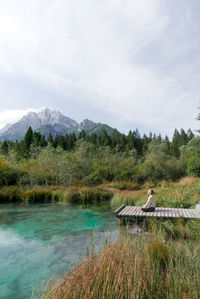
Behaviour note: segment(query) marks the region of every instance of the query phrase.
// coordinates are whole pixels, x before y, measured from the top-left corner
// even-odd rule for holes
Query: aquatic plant
[[[62,186],[33,186],[35,187],[27,186],[20,187],[18,186],[5,186],[0,189],[0,202],[5,202],[24,201],[28,202],[30,201],[39,202],[56,201],[76,203],[84,203],[101,202],[110,200],[113,195],[112,191],[105,190],[101,188],[95,187],[83,187],[79,186],[71,188],[67,188]]]

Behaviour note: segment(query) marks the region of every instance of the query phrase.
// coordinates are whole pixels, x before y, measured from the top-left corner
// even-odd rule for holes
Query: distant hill
[[[47,108],[43,108],[39,113],[34,112],[30,112],[23,116],[21,120],[13,124],[7,124],[4,128],[0,130],[0,141],[6,140],[10,140],[14,141],[17,139],[22,140],[28,128],[31,126],[33,130],[38,131],[42,134],[47,138],[51,132],[54,138],[56,134],[59,135],[64,135],[68,133],[75,133],[77,136],[83,128],[87,134],[92,135],[90,134],[95,133],[98,135],[105,129],[110,136],[114,129],[109,126],[105,124],[97,123],[87,119],[84,120],[80,123],[70,118],[63,115],[60,111]]]

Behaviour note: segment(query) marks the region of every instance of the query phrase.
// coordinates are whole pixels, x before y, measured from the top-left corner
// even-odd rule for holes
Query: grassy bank
[[[21,187],[17,186],[5,186],[0,189],[0,203],[17,202],[21,201],[32,202],[44,202],[55,201],[75,203],[84,203],[101,202],[110,200],[113,195],[112,191],[105,190],[101,188],[95,187],[97,188],[91,187],[77,187],[67,188],[60,186],[33,186],[35,187],[25,186]]]
[[[156,191],[155,197],[156,205],[159,206],[175,208],[186,208],[195,207],[196,203],[200,200],[200,178],[191,178],[187,177],[182,179],[176,183],[163,181],[157,185],[155,185],[151,182],[147,183],[140,188],[140,190],[131,191],[129,190],[119,190],[115,187],[109,186],[108,190],[112,190],[114,193],[111,203],[114,208],[118,207],[123,204],[140,206],[144,204],[147,199],[147,189],[152,188]]]
[[[160,230],[148,235],[140,234],[134,237],[123,238],[115,243],[110,245],[97,255],[92,255],[85,260],[77,264],[74,268],[58,281],[51,281],[47,286],[46,292],[38,297],[43,298],[124,298],[156,298],[200,298],[200,246],[198,241],[192,241],[179,239],[166,241]]]

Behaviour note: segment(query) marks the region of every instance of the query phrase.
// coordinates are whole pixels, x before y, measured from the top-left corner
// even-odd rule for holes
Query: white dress
[[[148,199],[146,203],[143,207],[144,208],[155,208],[155,204],[154,199],[152,195],[151,194],[148,198]]]

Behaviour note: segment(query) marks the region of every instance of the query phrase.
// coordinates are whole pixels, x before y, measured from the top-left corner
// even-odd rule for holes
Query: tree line
[[[139,130],[130,131],[128,135],[122,134],[115,130],[109,136],[105,129],[98,135],[94,133],[89,136],[83,129],[77,137],[74,133],[64,135],[57,135],[53,138],[51,134],[45,139],[44,135],[34,131],[29,127],[23,140],[19,142],[3,141],[0,145],[0,185],[10,184],[51,185],[68,185],[72,182],[74,184],[97,184],[107,181],[133,181],[141,184],[148,180],[157,182],[164,179],[169,180],[176,180],[185,175],[189,175],[200,176],[200,137],[195,137],[191,129],[186,132],[182,129],[179,131],[175,129],[171,142],[168,137],[157,136],[151,133],[148,136],[144,134],[142,138]]]
[[[194,136],[193,132],[189,129],[186,133],[184,129],[179,130],[175,129],[173,137],[171,143],[167,135],[163,140],[160,134],[157,136],[150,132],[148,137],[145,133],[142,138],[138,129],[131,131],[129,131],[128,135],[122,134],[116,130],[113,130],[113,132],[110,136],[105,129],[98,135],[95,132],[90,135],[83,130],[81,131],[77,137],[74,132],[69,134],[63,135],[56,135],[54,139],[51,133],[50,133],[47,139],[40,132],[34,131],[29,127],[25,135],[24,139],[20,142],[14,142],[7,140],[3,141],[0,145],[0,154],[7,155],[11,150],[15,152],[19,159],[22,158],[27,158],[31,156],[31,152],[34,148],[40,150],[50,144],[55,148],[60,147],[66,151],[70,151],[74,150],[76,145],[77,141],[82,140],[86,141],[98,147],[101,146],[107,146],[111,148],[114,152],[128,152],[132,150],[135,150],[138,156],[144,156],[148,149],[148,145],[154,140],[160,140],[160,142],[164,141],[168,147],[169,154],[177,158],[180,157],[180,149],[182,145],[186,145]]]

